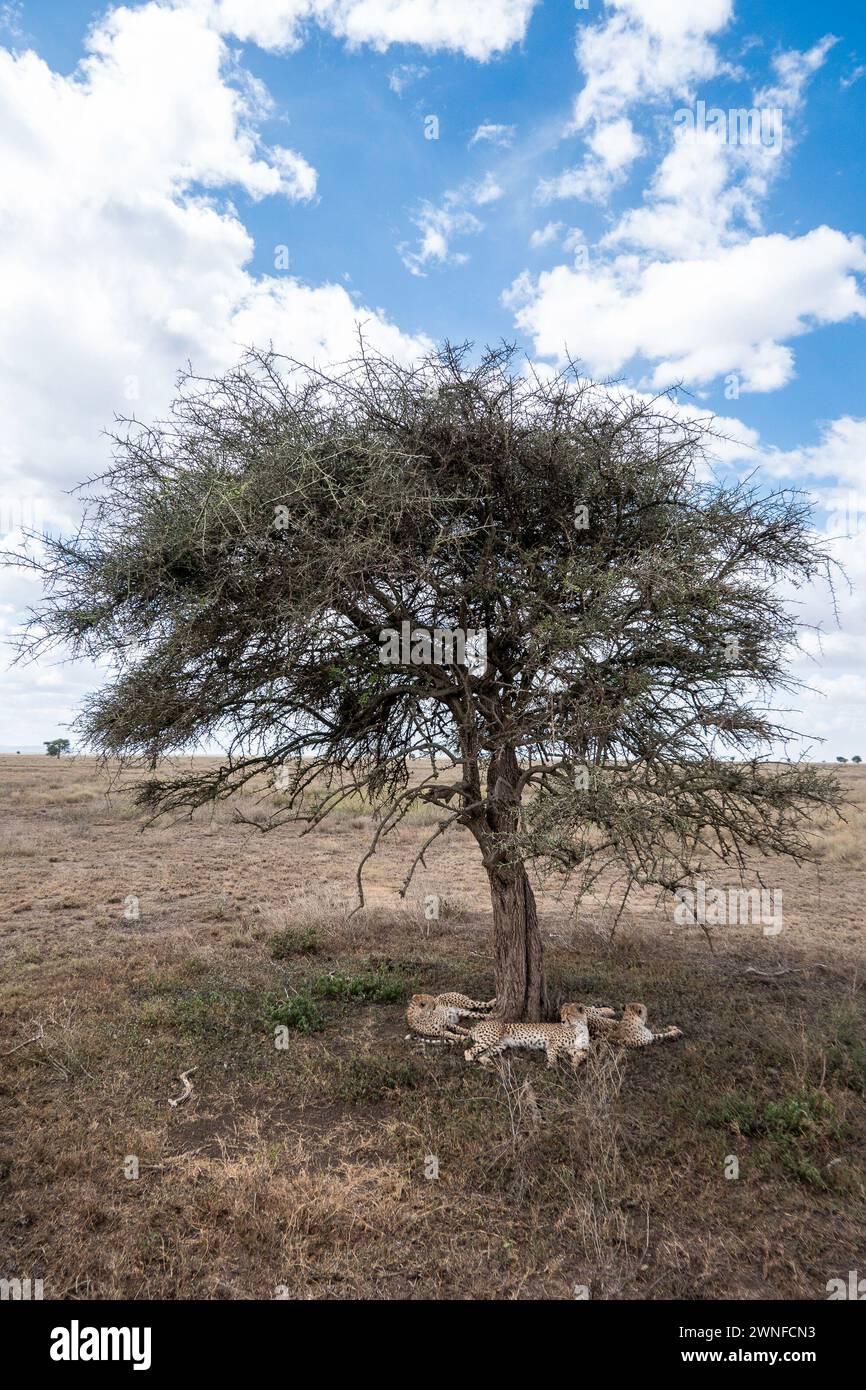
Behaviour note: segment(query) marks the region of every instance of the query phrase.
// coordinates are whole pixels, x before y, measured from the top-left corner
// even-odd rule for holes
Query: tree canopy
[[[70,752],[70,743],[68,739],[62,738],[56,738],[50,741],[45,741],[44,745],[48,756],[59,757],[64,753]]]

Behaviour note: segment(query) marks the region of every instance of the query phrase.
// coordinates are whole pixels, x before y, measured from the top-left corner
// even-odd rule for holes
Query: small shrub
[[[789,1145],[783,1147],[778,1155],[781,1165],[793,1176],[807,1185],[822,1190],[828,1190],[830,1185],[813,1160],[795,1146]]]
[[[311,992],[318,997],[336,1000],[351,1000],[381,1003],[390,1003],[402,1001],[406,996],[410,983],[404,975],[383,966],[350,975],[340,972],[335,972],[319,976],[311,982]]]
[[[761,1129],[760,1109],[756,1100],[750,1096],[739,1096],[732,1093],[725,1096],[708,1112],[707,1119],[710,1124],[717,1127],[724,1128],[745,1136],[757,1134]]]
[[[834,1114],[834,1107],[828,1096],[816,1091],[806,1091],[780,1101],[770,1101],[765,1107],[763,1121],[765,1132],[776,1138],[814,1136],[820,1133]]]
[[[320,948],[321,942],[318,934],[314,926],[301,929],[288,928],[269,937],[267,944],[272,958],[276,960],[283,960],[297,954],[315,954]]]
[[[325,1017],[316,1000],[307,992],[302,992],[289,999],[281,999],[271,1007],[270,1018],[273,1023],[284,1025],[306,1035],[323,1031],[325,1026]]]
[[[207,963],[198,954],[185,959],[178,968],[177,972],[178,976],[191,978],[193,979],[203,977],[207,972]]]

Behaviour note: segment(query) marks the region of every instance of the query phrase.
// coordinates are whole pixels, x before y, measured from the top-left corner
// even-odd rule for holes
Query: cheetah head
[[[630,1015],[638,1018],[641,1023],[646,1023],[647,1015],[647,1008],[645,1004],[638,1002],[634,1002],[625,1005],[624,1011],[624,1015]]]
[[[431,1005],[435,1002],[434,997],[427,994],[416,994],[411,997],[411,1006],[421,1007]]]
[[[562,1022],[569,1023],[586,1020],[587,1012],[585,1005],[578,1003],[567,1003],[562,1006],[560,1016]]]

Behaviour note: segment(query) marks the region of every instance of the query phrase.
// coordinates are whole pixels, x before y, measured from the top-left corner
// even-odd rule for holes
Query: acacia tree
[[[70,750],[70,743],[68,739],[62,738],[57,738],[50,741],[45,741],[44,745],[48,756],[59,757]]]
[[[833,780],[802,764],[770,764],[767,750],[786,735],[768,711],[769,696],[790,685],[785,667],[798,627],[778,587],[805,584],[827,568],[800,496],[716,481],[706,465],[709,426],[669,406],[587,382],[574,370],[551,378],[515,373],[511,348],[489,351],[474,365],[466,349],[445,348],[411,368],[368,353],[327,377],[269,353],[251,353],[221,380],[185,376],[168,421],[150,427],[125,421],[115,434],[115,465],[96,487],[81,532],[72,539],[48,539],[32,562],[47,581],[47,597],[28,630],[27,650],[58,642],[114,662],[114,676],[84,707],[79,728],[89,747],[148,763],[138,799],[158,814],[228,797],[264,773],[283,793],[263,825],[314,824],[361,791],[376,811],[370,855],[418,801],[441,808],[443,816],[408,870],[403,893],[430,842],[455,824],[476,840],[492,898],[496,992],[504,1018],[536,1020],[549,1010],[531,870],[569,876],[578,895],[600,882],[674,890],[717,862],[744,868],[749,851],[808,857],[807,812],[838,799]],[[164,773],[158,761],[203,739],[220,739],[228,751],[218,769]],[[487,638],[472,655],[440,639],[470,630]]]

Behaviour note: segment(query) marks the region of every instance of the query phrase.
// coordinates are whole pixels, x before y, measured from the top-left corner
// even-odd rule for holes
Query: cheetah
[[[657,1032],[652,1031],[647,1025],[647,1008],[643,1003],[636,1002],[625,1005],[622,1017],[618,1021],[607,1018],[597,1018],[595,1022],[595,1035],[610,1043],[628,1048],[641,1048],[657,1042],[673,1039],[682,1036],[682,1030],[675,1026],[669,1026]],[[564,1005],[562,1013],[573,1010],[582,1006]]]
[[[437,1006],[456,1010],[459,1017],[471,1017],[475,1018],[485,1015],[495,1008],[496,998],[486,1001],[474,1000],[464,994],[449,992],[435,996],[435,1002]]]
[[[573,1003],[567,1003],[562,1006],[560,1017],[563,1022],[569,1022],[573,1011],[581,1007],[585,1007],[587,1019],[587,1024],[590,1038],[595,1038],[603,1035],[604,1030],[616,1016],[616,1011],[612,1008],[606,1006],[590,1005],[583,1006]]]
[[[411,1031],[408,1038],[413,1036],[435,1041],[462,1042],[470,1036],[468,1030],[459,1026],[460,1009],[441,1005],[436,997],[425,994],[414,994],[411,999],[406,1014],[407,1022]]]
[[[576,1005],[567,1023],[507,1023],[494,1019],[487,1019],[471,1028],[472,1046],[464,1052],[465,1059],[487,1065],[498,1055],[512,1047],[545,1050],[548,1068],[555,1067],[561,1055],[568,1056],[575,1068],[585,1061],[589,1047],[589,1036],[585,1007]]]

